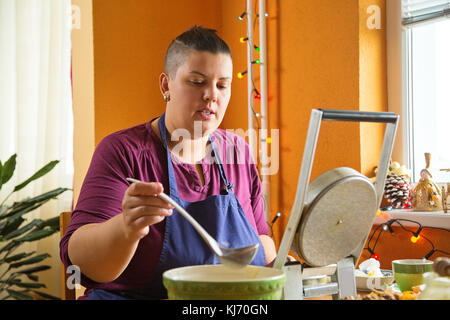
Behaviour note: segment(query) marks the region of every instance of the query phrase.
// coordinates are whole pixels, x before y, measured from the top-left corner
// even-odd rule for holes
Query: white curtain
[[[11,191],[14,186],[22,182],[51,160],[61,161],[50,173],[30,184],[9,201],[35,196],[58,187],[72,188],[73,176],[73,126],[71,76],[71,0],[0,0],[0,160],[4,163],[12,154],[17,153],[16,170],[13,177],[0,191],[0,202]],[[30,245],[39,252],[50,253],[52,261],[47,260],[43,261],[52,264],[52,269],[41,274],[39,279],[47,285],[49,293],[60,296],[60,284],[59,235],[57,234]],[[56,216],[62,211],[71,211],[72,191],[66,191],[56,200],[52,200],[31,214],[27,215],[29,219],[36,218],[46,219]]]

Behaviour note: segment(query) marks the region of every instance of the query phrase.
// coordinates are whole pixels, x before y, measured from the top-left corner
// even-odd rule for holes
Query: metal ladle
[[[156,196],[173,205],[182,216],[187,219],[211,249],[218,258],[219,261],[224,265],[235,268],[241,268],[247,266],[252,261],[256,254],[259,246],[259,243],[240,248],[227,248],[220,246],[214,238],[185,210],[165,193],[161,193]],[[130,182],[141,183],[141,181],[131,178],[126,178]]]

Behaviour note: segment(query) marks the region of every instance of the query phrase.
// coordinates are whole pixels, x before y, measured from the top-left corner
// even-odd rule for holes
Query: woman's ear
[[[170,77],[169,76],[169,75],[163,72],[163,73],[160,74],[159,78],[159,82],[160,90],[163,96],[168,94],[169,92],[169,85],[168,85]]]

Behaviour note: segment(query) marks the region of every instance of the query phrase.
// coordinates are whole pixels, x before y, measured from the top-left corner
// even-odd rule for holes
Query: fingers
[[[173,209],[174,207],[169,203],[165,201],[160,198],[153,195],[149,196],[133,196],[127,195],[126,197],[126,201],[124,201],[123,205],[123,209],[136,208],[134,207],[145,206],[158,207],[168,209]]]
[[[127,211],[126,218],[127,223],[129,227],[135,230],[138,230],[157,223],[161,222],[165,217],[169,216],[174,212],[170,209],[167,209],[141,206],[141,207],[134,208]]]
[[[127,218],[130,222],[138,219],[142,217],[160,216],[162,219],[167,216],[169,216],[174,212],[172,211],[174,210],[165,208],[149,206],[140,206],[138,207],[130,208],[126,210],[126,214]]]
[[[157,194],[163,192],[162,184],[158,182],[153,182],[147,183],[143,182],[141,183],[132,183],[125,193],[122,204],[122,209],[128,211],[127,215],[139,217],[141,215],[161,215],[166,216],[171,214],[174,207],[169,203],[158,197]]]
[[[163,192],[163,187],[161,183],[157,182],[137,182],[132,184],[127,188],[122,201],[122,210],[126,231],[126,233],[130,235],[135,234],[140,238],[146,234],[149,226],[161,222],[166,217],[171,215],[173,212],[173,206],[160,198],[156,195]]]
[[[141,182],[137,183],[132,183],[128,188],[126,191],[126,194],[132,196],[152,196],[160,193],[163,192],[163,187],[161,183],[157,182]]]
[[[133,221],[132,220],[132,225],[133,229],[138,230],[144,229],[145,228],[151,225],[156,224],[164,220],[165,217],[163,216],[143,216],[139,218]]]

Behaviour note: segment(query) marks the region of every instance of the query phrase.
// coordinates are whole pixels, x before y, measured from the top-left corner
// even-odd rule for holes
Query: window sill
[[[416,221],[424,226],[435,227],[450,229],[450,213],[445,213],[442,211],[426,212],[418,211],[414,211],[411,209],[395,209],[391,211],[381,211],[381,214],[377,215],[374,224],[379,225],[384,223],[391,219],[406,219]],[[402,225],[407,226],[417,227],[417,224],[411,222],[405,221],[401,221]]]

